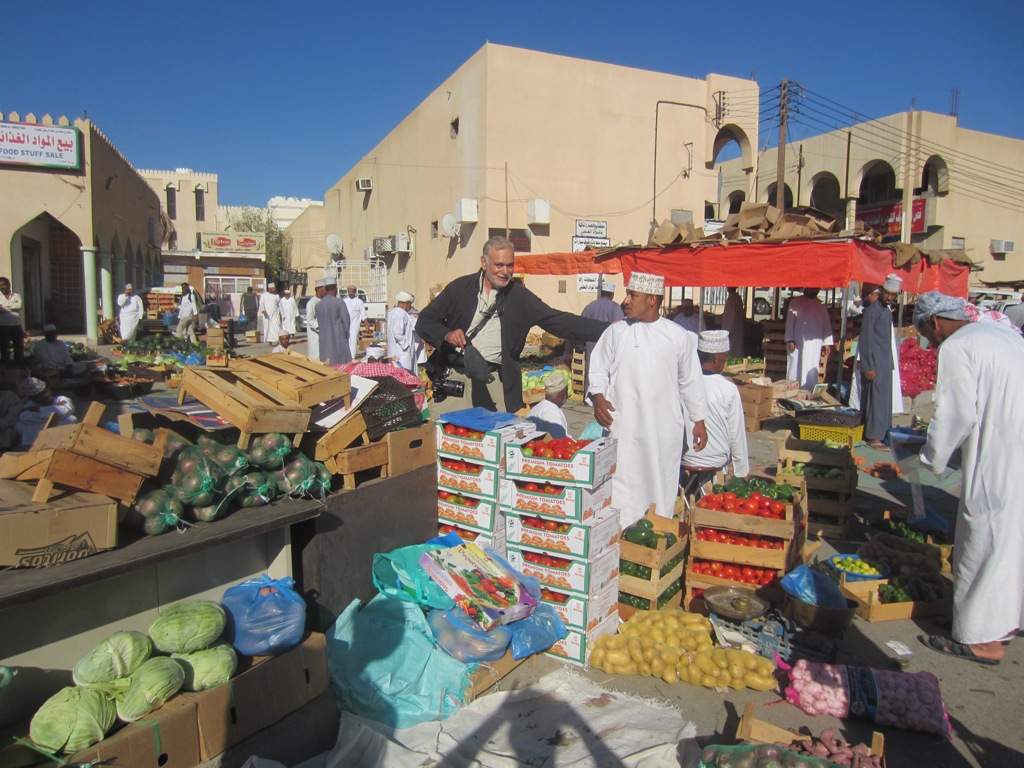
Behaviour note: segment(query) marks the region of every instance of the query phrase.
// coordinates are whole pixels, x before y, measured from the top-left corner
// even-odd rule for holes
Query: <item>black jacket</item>
[[[596,342],[609,324],[551,308],[521,284],[514,281],[499,292],[496,303],[501,329],[501,374],[505,399],[505,410],[514,413],[523,407],[521,372],[519,361],[529,331],[535,325],[560,338],[568,338]],[[449,331],[459,329],[468,332],[476,311],[482,275],[481,271],[452,281],[440,294],[421,311],[416,327],[417,333],[444,357],[451,347],[444,342],[444,337]],[[485,388],[474,386],[474,405],[478,404],[477,391]]]

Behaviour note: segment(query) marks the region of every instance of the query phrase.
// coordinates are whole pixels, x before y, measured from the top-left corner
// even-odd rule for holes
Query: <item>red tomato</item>
[[[741,503],[742,509],[747,513],[753,515],[757,513],[758,509],[758,505],[756,501],[746,500]]]
[[[443,429],[444,433],[448,435],[456,435],[456,429],[455,425],[450,423],[446,423]]]
[[[755,491],[749,495],[748,500],[758,503],[764,498],[763,495]]]
[[[733,502],[727,502],[723,505],[723,511],[732,513],[737,512],[738,509],[736,504]]]
[[[766,497],[762,497],[758,502],[759,509],[766,510],[770,510],[772,500]]]
[[[549,521],[545,521],[544,526],[545,530],[554,532],[559,530],[559,524],[555,521],[547,520]]]
[[[723,496],[723,502],[727,504],[730,503],[737,503],[737,497],[735,493],[731,492],[726,492]]]
[[[554,452],[549,448],[545,447],[535,452],[535,455],[541,458],[551,458],[554,456]]]
[[[711,572],[716,574],[720,574],[723,569],[723,564],[718,561],[710,561],[710,568]]]
[[[444,500],[448,500],[451,495],[448,491],[440,490],[438,494],[439,499]]]
[[[540,487],[535,483],[526,483],[522,488],[523,491],[532,492],[536,492],[540,490]]]
[[[469,429],[460,426],[456,428],[456,435],[460,437],[469,437]]]
[[[754,570],[750,567],[741,567],[741,573],[744,579],[748,579],[754,576]]]
[[[773,501],[770,505],[770,511],[775,515],[784,515],[786,509],[786,505],[782,502],[777,501]]]

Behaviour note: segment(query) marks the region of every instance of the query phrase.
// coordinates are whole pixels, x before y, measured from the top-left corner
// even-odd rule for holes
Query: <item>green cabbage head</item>
[[[116,702],[116,713],[119,718],[127,722],[137,721],[159,707],[180,690],[184,682],[185,674],[180,664],[171,658],[161,656],[150,659],[141,665],[129,679],[129,688]]]
[[[131,631],[119,631],[100,643],[86,654],[75,664],[72,674],[75,683],[81,686],[87,686],[106,683],[130,675],[149,658],[152,652],[152,644],[149,637],[141,632]]]
[[[184,689],[188,691],[201,691],[226,682],[231,678],[237,668],[237,658],[234,648],[228,644],[221,644],[211,648],[186,654],[173,654],[172,656],[182,667],[185,673]]]
[[[116,715],[115,705],[107,696],[97,690],[75,687],[65,687],[45,702],[32,718],[30,725],[30,737],[35,744],[56,753],[62,751],[72,753],[90,746],[102,740],[115,721]]]
[[[189,653],[209,647],[219,638],[225,628],[226,620],[225,612],[220,604],[212,601],[187,601],[175,605],[166,610],[151,623],[148,633],[154,644],[159,650],[168,653]]]

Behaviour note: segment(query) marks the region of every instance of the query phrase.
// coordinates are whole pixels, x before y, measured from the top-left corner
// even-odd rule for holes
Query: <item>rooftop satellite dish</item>
[[[343,251],[343,240],[336,234],[332,233],[327,235],[326,240],[326,244],[328,251],[332,254],[341,254]]]
[[[454,213],[446,213],[442,218],[441,224],[442,232],[445,237],[456,237],[458,234],[458,223]]]

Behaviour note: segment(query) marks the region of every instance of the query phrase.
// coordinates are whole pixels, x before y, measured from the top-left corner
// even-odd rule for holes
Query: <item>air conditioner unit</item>
[[[374,250],[377,255],[388,254],[393,253],[393,247],[392,238],[388,236],[380,237],[374,238]]]
[[[411,249],[411,240],[408,234],[403,232],[401,232],[392,236],[393,251],[397,253],[408,253]]]
[[[357,178],[356,181],[356,190],[360,192],[367,192],[373,189],[373,178]]]
[[[460,198],[456,200],[455,213],[456,219],[458,223],[478,223],[478,204],[476,198]]]
[[[1014,241],[996,240],[990,240],[990,249],[992,253],[999,254],[1008,254],[1014,252]]]
[[[527,201],[527,224],[542,225],[550,225],[550,203],[547,199],[534,198]]]

